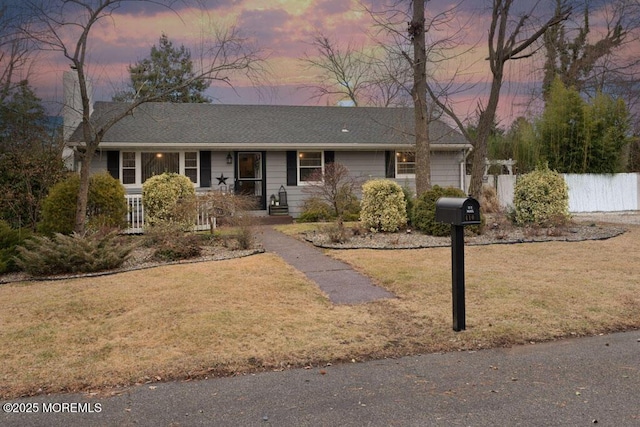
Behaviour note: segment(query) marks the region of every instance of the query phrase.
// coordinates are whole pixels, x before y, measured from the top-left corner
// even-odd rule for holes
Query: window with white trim
[[[153,176],[165,173],[180,173],[180,155],[176,152],[141,152],[142,176],[142,183]]]
[[[416,161],[415,152],[405,151],[401,152],[396,152],[396,177],[406,177],[415,175],[416,168],[415,161]]]
[[[130,185],[134,186],[143,184],[150,177],[164,173],[178,173],[187,176],[194,184],[198,185],[199,171],[199,159],[198,152],[121,152],[121,177],[123,185]]]
[[[122,152],[122,171],[121,175],[123,184],[136,184],[136,152]]]
[[[184,152],[184,175],[188,177],[194,183],[198,183],[198,152]]]
[[[303,184],[306,182],[313,182],[318,180],[315,177],[321,176],[324,166],[324,151],[298,151],[298,179],[299,183]]]

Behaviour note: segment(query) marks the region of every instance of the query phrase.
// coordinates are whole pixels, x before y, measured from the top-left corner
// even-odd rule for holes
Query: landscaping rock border
[[[509,224],[487,221],[487,225],[482,235],[465,235],[465,244],[470,245],[509,244],[557,241],[572,242],[591,240],[605,240],[622,234],[627,230],[623,226],[590,222],[582,223],[572,223],[568,226],[548,228],[516,227]],[[305,239],[316,246],[327,249],[418,249],[450,246],[451,240],[450,236],[442,237],[436,237],[409,230],[401,233],[383,233],[367,232],[363,234],[349,236],[345,242],[332,242],[328,232],[322,232],[306,233]]]

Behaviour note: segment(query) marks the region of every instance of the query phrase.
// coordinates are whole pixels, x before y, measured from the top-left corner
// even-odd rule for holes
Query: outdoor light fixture
[[[226,157],[226,164],[231,165],[233,161],[233,160],[232,156],[230,152],[229,151]]]

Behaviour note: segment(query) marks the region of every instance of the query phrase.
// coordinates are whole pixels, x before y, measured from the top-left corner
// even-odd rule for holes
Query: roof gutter
[[[169,149],[173,150],[196,149],[204,149],[225,151],[254,150],[277,151],[298,150],[302,149],[309,150],[336,150],[341,151],[348,150],[357,151],[406,150],[410,150],[414,148],[414,144],[372,144],[360,143],[356,144],[334,143],[302,143],[298,144],[284,143],[181,143],[177,144],[163,143],[113,142],[103,142],[99,144],[101,149],[130,149],[134,150],[141,149]],[[471,148],[470,144],[431,144],[431,149],[441,151],[451,151],[468,150]],[[76,146],[80,144],[76,142],[67,144],[70,146]]]

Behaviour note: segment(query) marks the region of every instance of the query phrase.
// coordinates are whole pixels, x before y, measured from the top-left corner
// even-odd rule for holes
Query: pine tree
[[[159,41],[159,47],[154,45],[151,49],[150,56],[129,67],[130,79],[129,88],[112,97],[114,101],[131,101],[138,98],[150,98],[155,95],[159,95],[155,101],[160,102],[185,103],[206,103],[211,101],[204,94],[210,83],[201,77],[196,79],[190,52],[183,44],[178,48],[174,47],[167,35],[163,33]]]

